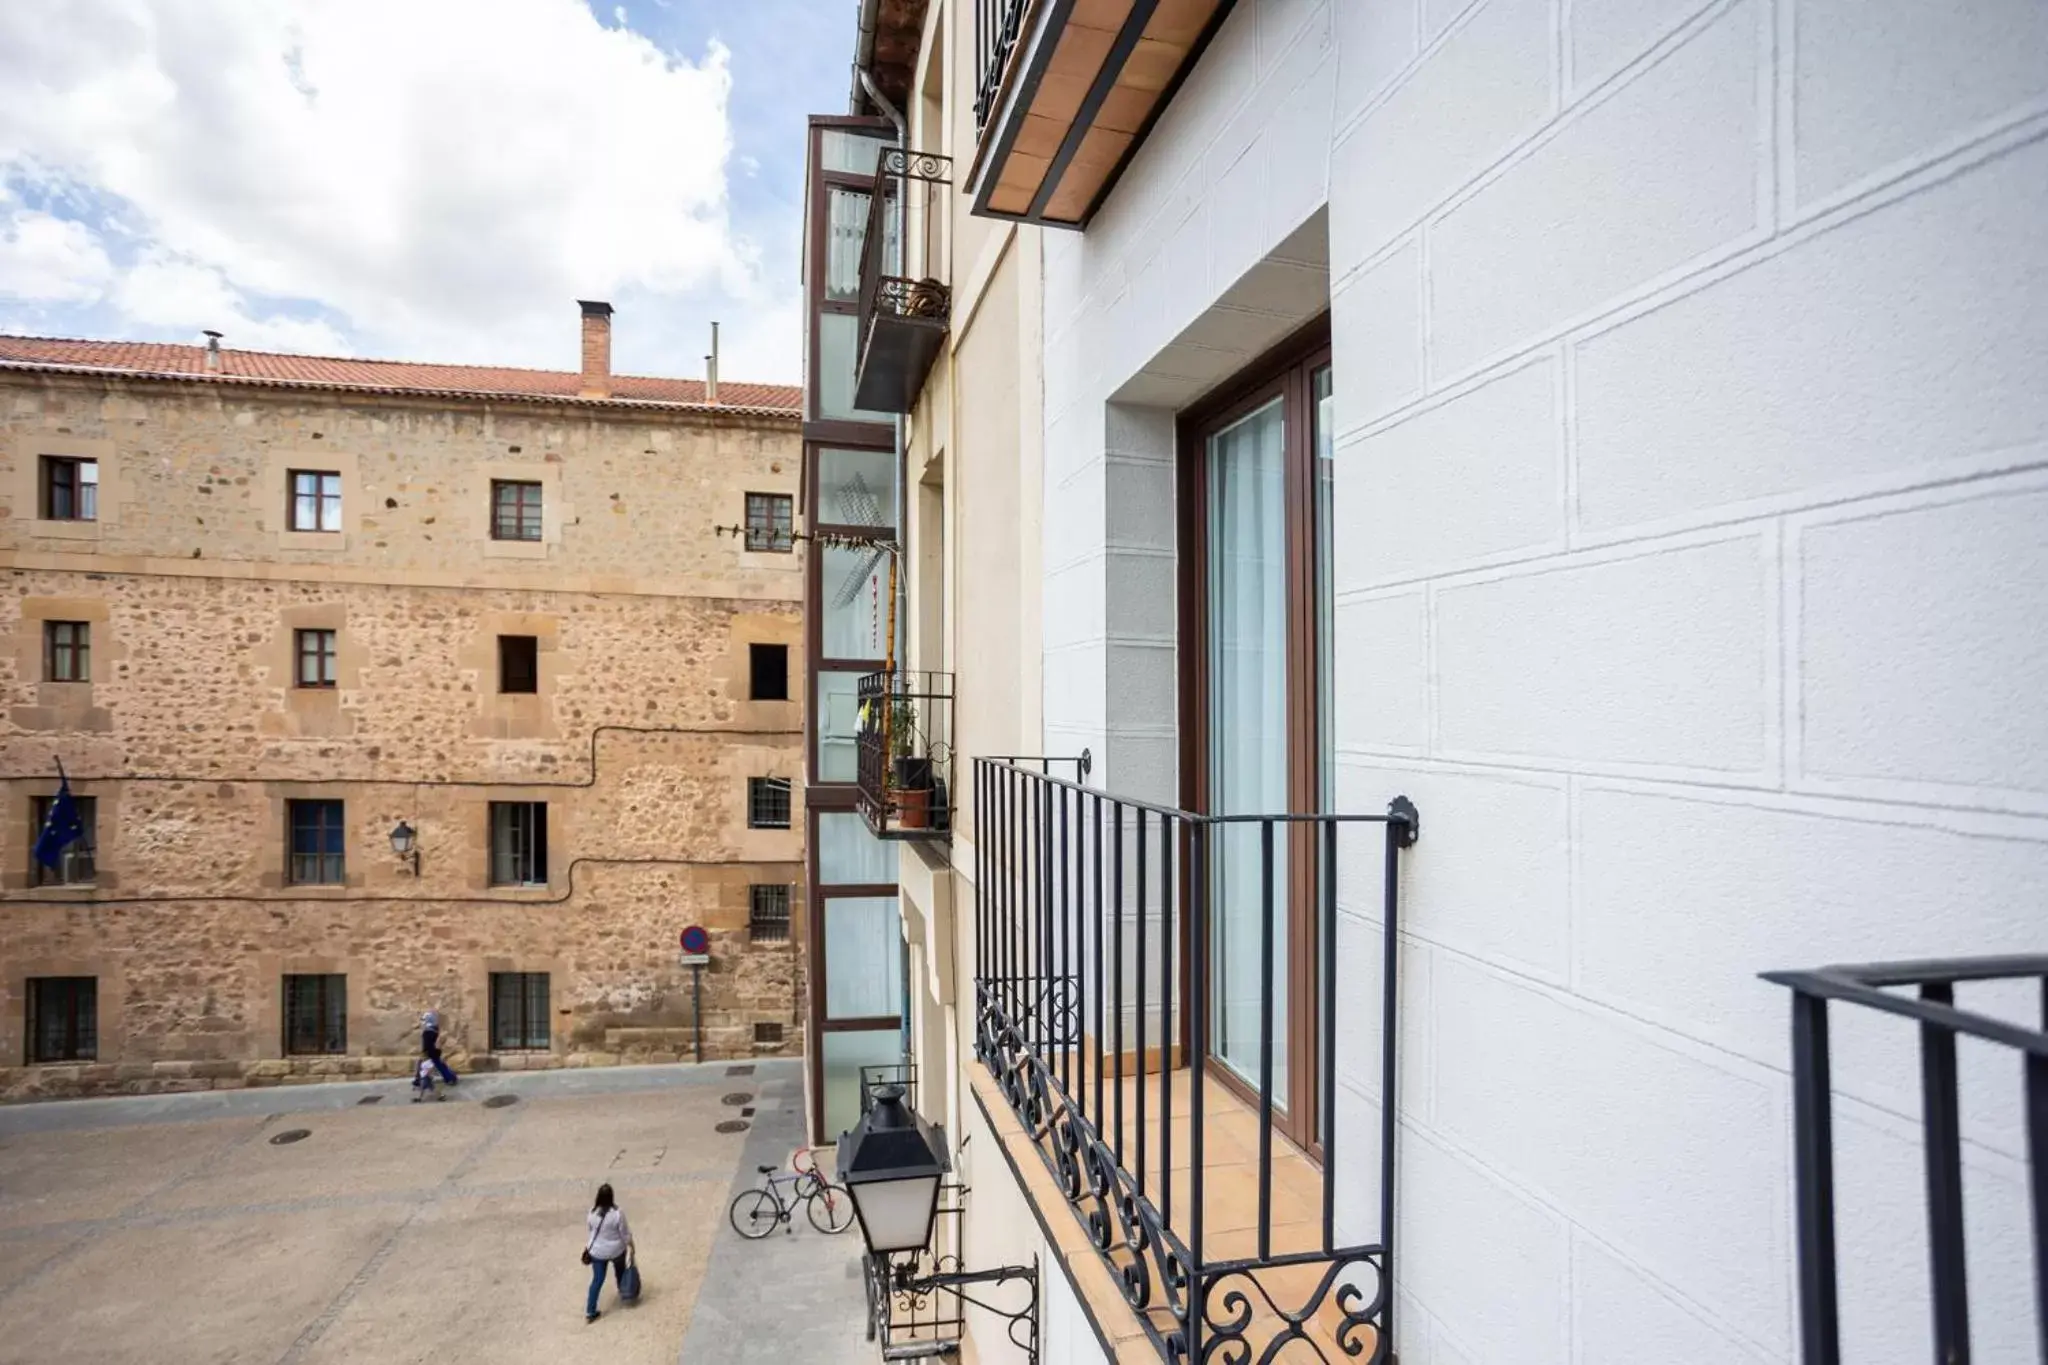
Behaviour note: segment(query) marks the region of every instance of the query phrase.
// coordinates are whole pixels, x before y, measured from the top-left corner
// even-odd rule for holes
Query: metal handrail
[[[2048,1363],[2048,954],[1847,965],[1762,973],[1764,979],[1792,990],[1792,1063],[1802,1355],[1805,1365],[1839,1365],[1842,1359],[1834,1210],[1836,1193],[1828,1005],[1834,1000],[1910,1020],[1919,1028],[1934,1357],[1941,1362],[1965,1362],[1971,1357],[1957,1040],[1966,1037],[2011,1048],[2022,1057],[2034,1227],[2034,1278],[2039,1349]],[[1958,984],[2032,979],[2040,991],[2042,1027],[2033,1029],[1956,1006]],[[1887,988],[1918,987],[1917,999]]]
[[[1414,806],[1400,797],[1382,814],[1211,815],[1118,796],[1050,774],[1050,760],[978,758],[974,764],[976,887],[976,1049],[1161,1353],[1172,1360],[1271,1359],[1285,1346],[1324,1355],[1307,1324],[1324,1316],[1345,1355],[1386,1361],[1392,1342],[1393,1125],[1396,1078],[1399,856],[1420,830]],[[1384,828],[1381,1021],[1380,1236],[1375,1242],[1339,1238],[1335,1202],[1340,1146],[1325,1141],[1319,1239],[1310,1249],[1275,1247],[1275,1145],[1276,895],[1312,853],[1320,992],[1316,1098],[1327,1136],[1335,1114],[1335,954],[1340,828],[1376,824]],[[1251,1040],[1211,1043],[1211,979],[1248,963],[1256,974],[1256,1104],[1259,1117],[1256,1245],[1251,1255],[1217,1256],[1205,1233],[1208,1062],[1226,1054],[1244,1075]],[[1301,1264],[1325,1267],[1307,1301],[1282,1304],[1254,1271]],[[1226,905],[1236,924],[1255,923],[1258,945],[1224,964],[1211,936]],[[1178,1117],[1173,1076],[1185,1067],[1193,1076]],[[1186,1119],[1185,1150],[1176,1161],[1176,1118]],[[1162,1328],[1147,1310],[1164,1306],[1171,1322]],[[1263,1297],[1267,1312],[1253,1313],[1248,1295]]]
[[[976,93],[974,106],[977,138],[987,125],[1007,71],[1010,56],[1020,35],[1023,17],[1033,0],[976,0]]]

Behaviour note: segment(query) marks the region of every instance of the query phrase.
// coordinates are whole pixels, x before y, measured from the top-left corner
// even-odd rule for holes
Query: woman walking
[[[608,1265],[615,1267],[615,1276],[623,1289],[626,1262],[631,1246],[631,1236],[623,1210],[615,1204],[613,1188],[607,1182],[597,1189],[595,1202],[587,1218],[588,1238],[582,1261],[593,1268],[586,1306],[586,1323],[599,1318],[598,1302]]]

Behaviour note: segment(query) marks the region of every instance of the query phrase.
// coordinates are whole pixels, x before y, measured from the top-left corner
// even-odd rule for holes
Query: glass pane
[[[821,1035],[825,1132],[835,1135],[851,1129],[859,1120],[859,1083],[861,1067],[898,1064],[903,1060],[903,1036],[899,1028],[853,1032],[826,1032]]]
[[[828,782],[851,782],[857,779],[857,685],[860,674],[852,672],[820,672],[817,686],[818,780]],[[879,880],[893,881],[893,875]]]
[[[889,555],[879,547],[840,548],[827,546],[821,552],[822,658],[884,660],[889,622]]]
[[[896,458],[892,451],[821,448],[815,452],[819,468],[818,523],[893,528],[896,524],[897,497]]]
[[[1333,555],[1334,406],[1332,370],[1325,366],[1312,375],[1315,526],[1315,602],[1318,667],[1316,703],[1321,809],[1327,813],[1335,810],[1334,781],[1335,770],[1333,713],[1334,643],[1332,631],[1334,618]]]
[[[1283,405],[1276,399],[1208,440],[1208,597],[1211,814],[1255,814],[1287,810],[1286,585]],[[1287,916],[1284,836],[1276,838],[1273,876],[1273,971],[1269,993],[1261,990],[1262,901],[1265,879],[1258,824],[1219,826],[1216,839],[1214,1016],[1217,1054],[1251,1084],[1259,1083],[1259,1027],[1263,1015],[1286,1019]],[[1274,1093],[1285,1094],[1287,1062],[1284,1029],[1274,1038]]]
[[[893,884],[897,880],[895,845],[873,837],[862,816],[854,813],[831,812],[819,814],[817,831],[818,877],[821,885],[866,885]]]
[[[858,319],[851,314],[821,313],[818,317],[818,375],[815,387],[818,395],[818,414],[819,418],[881,423],[893,422],[893,415],[886,412],[865,410],[855,406],[854,400],[858,337]]]
[[[856,191],[831,187],[827,196],[825,296],[829,301],[854,302],[859,296],[862,249],[870,208],[870,195]]]
[[[843,130],[827,129],[822,131],[821,164],[823,169],[871,176],[877,168],[881,149],[885,144],[883,134],[866,135]]]
[[[849,1019],[900,1015],[903,1007],[903,943],[897,899],[893,896],[828,899],[824,901],[825,945],[825,1006],[827,1019]]]

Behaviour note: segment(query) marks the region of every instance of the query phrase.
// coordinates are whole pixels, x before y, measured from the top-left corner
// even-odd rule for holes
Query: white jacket
[[[623,1210],[615,1206],[601,1215],[595,1208],[586,1216],[588,1251],[594,1260],[615,1260],[624,1255],[631,1236]]]

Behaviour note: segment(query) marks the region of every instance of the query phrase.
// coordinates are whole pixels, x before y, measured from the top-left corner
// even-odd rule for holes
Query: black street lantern
[[[850,1195],[870,1253],[879,1256],[924,1251],[930,1244],[942,1179],[950,1168],[943,1129],[924,1120],[907,1106],[903,1087],[891,1085],[874,1090],[872,1104],[854,1129],[841,1135],[837,1150],[837,1176]]]
[[[410,863],[415,876],[419,875],[419,859],[416,831],[402,819],[391,832],[389,838],[393,852],[402,861]]]
[[[919,1261],[930,1249],[941,1190],[950,1167],[943,1128],[926,1121],[906,1104],[902,1086],[884,1085],[873,1090],[869,1107],[854,1128],[839,1137],[836,1174],[851,1198],[869,1253],[870,1282],[880,1290],[870,1298],[870,1337],[882,1337],[885,1361],[941,1354],[927,1337],[899,1346],[900,1354],[892,1354],[892,1302],[899,1297],[914,1300],[942,1291],[1006,1320],[1011,1340],[1023,1349],[1028,1365],[1037,1364],[1038,1277],[1036,1263],[976,1271],[948,1270],[918,1275]],[[1023,1285],[1025,1302],[1013,1309],[962,1292],[973,1286]]]

